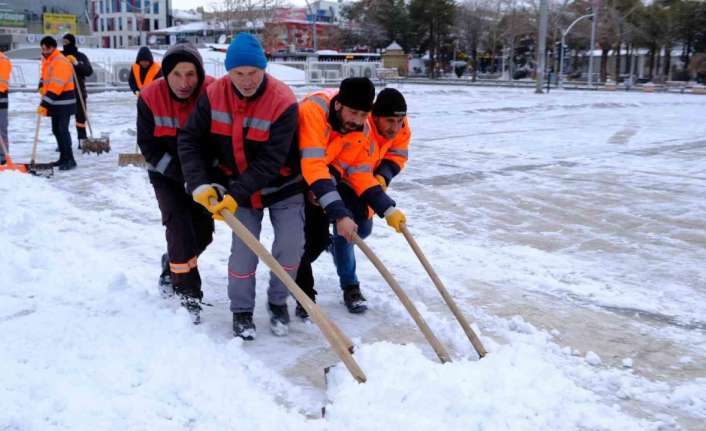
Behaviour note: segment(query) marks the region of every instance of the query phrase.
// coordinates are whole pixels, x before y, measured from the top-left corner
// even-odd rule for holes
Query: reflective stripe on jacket
[[[41,74],[40,87],[43,93],[41,106],[47,108],[49,117],[58,114],[74,114],[76,109],[76,96],[73,73],[74,73],[73,66],[56,48],[49,57],[43,59],[41,66]]]
[[[149,170],[154,174],[160,174],[177,181],[184,182],[177,154],[177,135],[179,130],[187,121],[189,116],[196,106],[199,95],[204,94],[208,86],[216,80],[210,76],[206,76],[199,93],[194,95],[185,101],[176,100],[170,93],[167,80],[158,80],[145,87],[138,100],[137,137],[137,143],[149,166]]]
[[[261,208],[303,191],[304,185],[301,175],[296,137],[297,119],[297,102],[293,92],[287,85],[267,74],[253,96],[246,98],[239,94],[227,74],[209,87],[207,94],[200,99],[197,107],[179,137],[179,154],[188,188],[192,190],[203,184],[214,182],[222,183],[240,206]]]

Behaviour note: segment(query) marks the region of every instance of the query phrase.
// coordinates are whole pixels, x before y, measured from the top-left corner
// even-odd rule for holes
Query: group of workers
[[[82,141],[87,138],[86,128],[87,122],[85,110],[88,96],[85,82],[93,73],[91,62],[84,52],[79,52],[74,34],[67,33],[62,38],[63,49],[59,52],[57,40],[51,36],[46,36],[40,40],[40,46],[42,58],[40,79],[38,89],[42,98],[36,114],[51,117],[52,132],[57,142],[57,150],[60,158],[52,164],[62,170],[71,170],[77,166],[73,153],[71,135],[69,131],[70,117],[74,115],[79,149]],[[12,66],[12,62],[4,53],[0,52],[0,137],[4,145],[0,145],[0,164],[5,164],[5,149],[9,149],[8,130],[8,96]],[[135,94],[139,94],[139,90],[161,75],[159,64],[154,62],[150,51],[147,47],[140,49],[129,80],[130,88]]]
[[[346,78],[337,90],[323,90],[309,94],[300,103],[287,85],[266,72],[267,60],[258,38],[248,33],[239,33],[230,44],[225,57],[226,75],[218,80],[206,75],[200,54],[191,44],[175,44],[162,56],[162,78],[141,89],[137,104],[137,142],[149,166],[149,175],[166,229],[167,254],[163,256],[160,283],[173,290],[197,324],[200,320],[203,292],[197,259],[213,239],[214,220],[222,220],[224,210],[233,214],[258,240],[266,208],[275,234],[271,254],[313,300],[316,295],[311,265],[324,250],[330,249],[336,266],[345,305],[350,313],[363,313],[368,308],[357,278],[352,240],[355,233],[363,239],[372,232],[372,215],[377,214],[398,232],[407,219],[387,193],[390,182],[406,165],[410,135],[405,98],[396,89],[385,89],[376,95],[373,83],[368,78]],[[254,311],[257,255],[234,233],[228,265],[228,289],[234,336],[249,340],[255,339]],[[287,303],[289,294],[285,284],[271,272],[267,294],[271,331],[278,336],[287,335],[290,318]],[[294,314],[307,319],[306,310],[298,303]]]
[[[214,220],[222,220],[222,210],[230,212],[259,240],[264,212],[267,208],[274,233],[272,255],[313,301],[317,296],[311,264],[327,249],[333,256],[345,305],[350,313],[359,314],[368,309],[356,273],[353,237],[366,238],[372,231],[374,213],[399,233],[407,218],[386,191],[392,180],[406,165],[410,135],[405,98],[398,90],[387,88],[375,95],[375,87],[368,78],[346,78],[338,88],[311,92],[299,103],[291,88],[266,72],[267,60],[259,40],[249,33],[239,33],[230,44],[225,57],[226,75],[219,79],[206,75],[200,53],[192,44],[178,43],[168,49],[159,65],[146,47],[140,49],[129,80],[130,88],[137,97],[137,143],[148,165],[148,173],[166,230],[167,253],[162,256],[160,281],[163,291],[176,295],[197,324],[200,320],[203,294],[197,259],[213,239]],[[85,137],[85,112],[76,106],[76,82],[85,100],[85,78],[93,72],[86,55],[77,51],[73,35],[65,35],[63,55],[56,49],[57,43],[50,35],[40,41],[43,58],[40,88],[42,99],[38,113],[52,117],[52,129],[60,149],[59,170],[75,168],[68,127],[70,116],[75,114],[78,138]],[[234,336],[252,341],[256,334],[254,319],[257,255],[234,233],[228,265],[228,289]],[[287,303],[289,293],[284,283],[271,272],[267,294],[271,331],[278,336],[287,335],[290,319]],[[7,88],[9,61],[0,54],[0,136],[7,142]],[[298,302],[294,313],[303,320],[309,316]]]

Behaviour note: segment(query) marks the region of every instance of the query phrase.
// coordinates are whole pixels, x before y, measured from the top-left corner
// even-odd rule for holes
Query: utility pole
[[[548,0],[540,0],[540,19],[539,24],[538,45],[536,63],[536,84],[535,93],[540,94],[544,93],[542,89],[545,71],[546,53],[546,44],[548,21]]]
[[[593,54],[595,43],[597,28],[598,16],[599,0],[593,0],[592,5],[592,12],[593,16],[592,19],[592,23],[591,40],[589,50],[589,61],[588,80],[588,84],[591,88],[593,84],[593,65],[594,61],[593,58]]]
[[[566,37],[573,27],[580,21],[587,18],[592,18],[594,15],[591,13],[582,16],[573,21],[562,33],[559,60],[560,58],[559,71],[559,85],[563,90],[564,82],[564,66],[565,60],[564,56],[566,45]]]

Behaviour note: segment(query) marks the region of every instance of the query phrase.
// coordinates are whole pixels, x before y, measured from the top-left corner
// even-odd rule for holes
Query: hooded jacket
[[[187,61],[195,64],[199,78],[196,89],[188,99],[179,99],[171,90],[166,79],[159,79],[144,87],[140,94],[137,105],[137,143],[149,166],[148,170],[151,180],[156,176],[162,176],[183,184],[183,180],[180,163],[177,154],[177,135],[185,124],[194,108],[199,97],[215,79],[205,75],[201,56],[192,45],[184,44],[178,44],[171,47],[164,55],[164,62],[173,63],[175,58],[179,61]]]
[[[148,47],[141,47],[138,52],[136,59],[129,77],[129,85],[132,92],[136,93],[140,91],[154,80],[162,77],[162,73],[160,64],[154,61],[152,53]],[[149,61],[150,64],[146,69],[139,65],[139,61]]]
[[[70,43],[63,46],[62,54],[66,57],[70,55],[76,58],[77,63],[73,66],[81,93],[85,101],[87,95],[85,83],[85,79],[93,74],[93,68],[87,56],[83,53],[78,51],[75,38],[72,34],[67,34],[62,38],[69,41]]]

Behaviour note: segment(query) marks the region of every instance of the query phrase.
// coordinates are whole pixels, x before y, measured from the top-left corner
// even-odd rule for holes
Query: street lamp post
[[[568,26],[566,30],[562,31],[561,43],[560,52],[559,82],[560,88],[564,89],[564,60],[565,40],[566,36],[576,24],[582,20],[587,18],[594,17],[596,13],[590,13],[592,14],[587,14],[580,17],[575,20]],[[592,48],[591,46],[590,51],[591,58],[589,68],[589,81],[590,79],[591,70],[592,62]],[[592,45],[595,37],[592,30]]]

